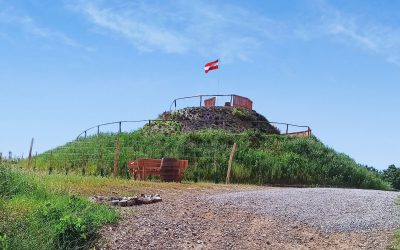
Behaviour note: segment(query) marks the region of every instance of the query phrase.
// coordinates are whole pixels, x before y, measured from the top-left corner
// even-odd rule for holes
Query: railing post
[[[177,103],[176,98],[174,101],[175,110],[176,112]]]
[[[118,170],[119,151],[119,136],[118,134],[116,139],[115,146],[115,155],[114,159],[113,176],[115,178],[117,176]]]
[[[87,136],[87,131],[85,131],[85,138],[84,136],[85,140]]]
[[[119,125],[119,133],[121,133],[122,129],[121,131],[122,122],[120,120]]]
[[[100,127],[98,124],[97,129],[97,135],[99,135],[100,131],[99,129]]]
[[[202,107],[202,95],[200,95],[200,107]]]
[[[289,126],[289,124],[286,124],[286,134],[288,134]]]

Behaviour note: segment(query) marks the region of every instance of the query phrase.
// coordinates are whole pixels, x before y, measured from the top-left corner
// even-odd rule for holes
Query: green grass
[[[400,250],[400,230],[397,230],[394,235],[394,241],[388,248],[388,249],[393,250]]]
[[[116,222],[119,216],[116,211],[106,206],[92,203],[87,200],[87,198],[76,195],[69,194],[60,189],[54,189],[45,178],[36,177],[17,171],[11,169],[11,167],[0,163],[0,249],[87,249],[91,247],[97,238],[97,233],[99,229],[103,224]]]
[[[134,132],[120,134],[119,177],[130,178],[126,166],[128,160],[145,157],[153,158],[172,157],[189,160],[189,167],[185,174],[185,180],[194,181],[202,181],[221,182],[225,180],[229,156],[233,143],[237,142],[237,151],[234,158],[231,180],[235,183],[262,184],[315,185],[380,189],[387,189],[391,187],[374,173],[362,166],[346,155],[327,147],[314,137],[307,138],[289,137],[278,135],[269,135],[255,131],[248,131],[241,133],[231,133],[219,130],[208,130],[186,133],[150,133],[145,129]],[[101,134],[80,140],[71,142],[62,147],[46,152],[37,158],[34,165],[35,169],[51,173],[75,174],[109,176],[112,172],[114,157],[114,146],[117,135],[107,134]]]
[[[391,250],[400,250],[400,229],[398,229],[394,234],[394,238],[392,243],[390,246],[386,247]],[[399,207],[400,205],[400,196],[399,196],[396,201],[396,203]]]

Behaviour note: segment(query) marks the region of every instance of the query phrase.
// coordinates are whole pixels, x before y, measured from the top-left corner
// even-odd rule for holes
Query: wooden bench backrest
[[[132,175],[136,180],[138,178],[142,180],[151,175],[158,176],[160,176],[161,166],[162,160],[160,159],[153,159],[141,158],[134,161],[128,161],[128,168]],[[181,180],[185,171],[188,167],[188,160],[179,160],[179,174]]]
[[[145,159],[141,158],[134,161],[130,161],[128,162],[128,166],[129,170],[134,178],[138,178],[142,180],[151,175],[160,175],[161,160],[159,159]]]

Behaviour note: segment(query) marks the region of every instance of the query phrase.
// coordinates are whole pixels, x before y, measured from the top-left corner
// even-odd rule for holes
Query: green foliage
[[[232,115],[235,117],[239,118],[241,120],[251,120],[251,116],[248,110],[246,109],[233,108],[231,109],[232,111]]]
[[[51,160],[55,171],[62,173],[65,165],[69,165],[69,172],[80,173],[80,169],[86,168],[86,174],[93,175],[100,175],[100,168],[106,176],[112,173],[116,135],[120,137],[119,174],[121,177],[128,178],[127,161],[139,158],[153,158],[172,157],[189,160],[189,167],[185,174],[185,180],[221,182],[225,180],[229,156],[233,143],[237,142],[237,151],[234,157],[234,162],[231,180],[236,183],[272,184],[317,185],[378,189],[388,189],[389,185],[373,172],[358,164],[345,154],[337,153],[332,149],[328,148],[315,138],[290,137],[279,135],[269,135],[256,130],[250,130],[240,133],[232,133],[221,130],[205,130],[185,133],[179,132],[168,134],[149,132],[144,129],[130,133],[123,133],[119,135],[103,134],[72,142],[66,145],[39,156],[37,160],[38,169],[47,169]]]
[[[9,198],[21,193],[27,193],[34,192],[42,194],[44,193],[44,190],[34,183],[29,181],[27,177],[13,173],[9,165],[5,163],[0,163],[0,198],[4,199]]]
[[[83,198],[72,196],[70,197],[64,194],[50,190],[35,179],[27,175],[11,170],[9,166],[0,165],[0,183],[1,187],[0,192],[2,199],[0,203],[0,249],[86,249],[92,246],[97,235],[98,230],[102,224],[115,222],[118,217],[116,211],[110,208],[90,202]]]
[[[385,171],[384,169],[382,174],[384,179],[385,180],[390,183],[391,183],[392,187],[398,190],[400,189],[400,168],[398,168],[394,165],[392,163]]]
[[[0,249],[4,250],[8,250],[9,249],[7,241],[7,237],[4,233],[4,235],[0,235]]]
[[[165,121],[159,120],[161,121],[152,121],[144,126],[142,130],[145,133],[154,133],[154,132],[166,134],[180,132],[182,129],[182,125],[180,122],[176,121],[168,121],[170,120]]]

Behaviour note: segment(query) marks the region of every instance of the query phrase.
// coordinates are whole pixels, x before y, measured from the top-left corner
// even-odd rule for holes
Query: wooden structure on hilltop
[[[217,97],[226,97],[230,98],[230,101],[226,102],[224,106],[230,108],[230,107],[252,110],[253,102],[248,98],[241,96],[233,94],[229,95],[201,95],[184,97],[178,98],[173,100],[172,104],[170,106],[170,112],[172,111],[172,107],[174,106],[176,111],[177,105],[177,101],[187,99],[198,99],[201,108],[203,106],[207,108],[215,107],[216,103]],[[203,105],[203,100],[204,100],[204,104]]]

